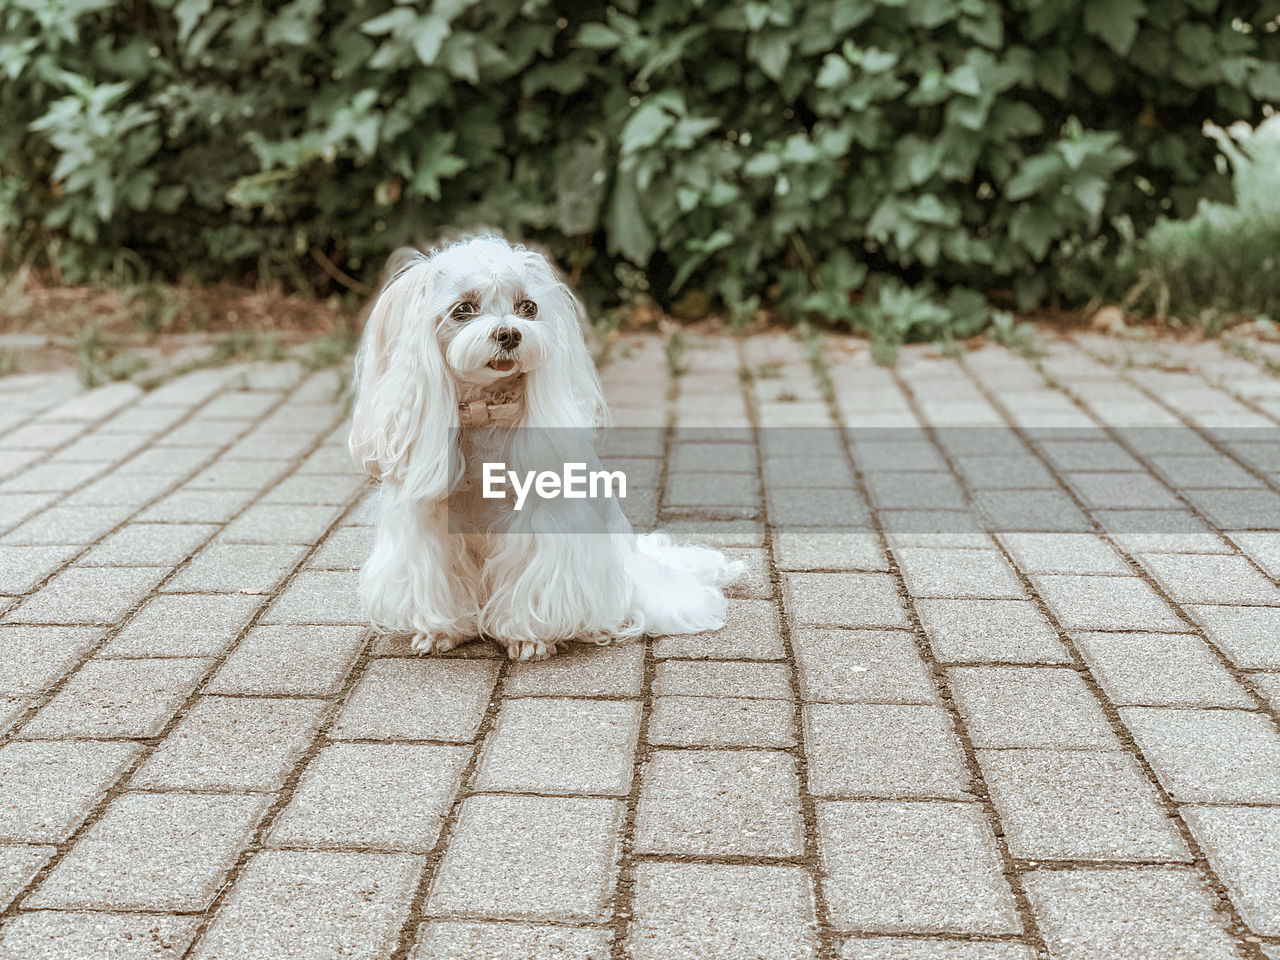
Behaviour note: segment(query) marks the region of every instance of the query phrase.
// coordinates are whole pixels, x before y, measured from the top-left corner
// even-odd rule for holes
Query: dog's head
[[[455,469],[453,433],[457,428],[459,394],[515,392],[524,408],[520,425],[546,427],[593,427],[601,421],[604,408],[599,381],[582,333],[583,308],[543,255],[493,235],[480,235],[426,254],[396,251],[389,265],[392,272],[370,314],[357,360],[357,402],[350,444],[354,456],[370,474],[413,486],[424,498],[436,498],[446,493]]]

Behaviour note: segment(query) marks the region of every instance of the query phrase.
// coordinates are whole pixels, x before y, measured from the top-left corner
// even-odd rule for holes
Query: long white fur
[[[597,373],[582,335],[582,307],[542,255],[488,234],[450,245],[428,256],[392,257],[401,267],[383,288],[370,314],[357,359],[356,406],[349,446],[358,463],[381,482],[376,500],[377,526],[373,552],[361,572],[361,598],[375,627],[414,633],[414,649],[441,653],[480,634],[501,643],[513,659],[541,659],[572,639],[603,643],[629,637],[703,632],[723,627],[727,602],[721,588],[741,575],[744,565],[706,547],[676,544],[665,533],[636,536],[613,500],[589,505],[600,512],[584,533],[584,502],[531,498],[520,513],[507,513],[496,528],[493,502],[478,497],[480,464],[500,459],[518,473],[595,457],[590,443],[608,416]],[[522,412],[515,426],[459,431],[459,402],[515,400]],[[505,326],[521,333],[519,347],[503,351],[492,336]],[[477,313],[462,322],[450,315],[455,304],[470,297]],[[537,317],[518,316],[516,304],[525,298],[537,305]],[[510,358],[514,369],[502,373],[489,363]]]

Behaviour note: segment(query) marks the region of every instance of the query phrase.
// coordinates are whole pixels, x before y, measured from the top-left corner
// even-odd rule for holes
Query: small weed
[[[754,373],[755,379],[779,379],[782,375],[782,368],[779,363],[770,361],[759,364]]]
[[[870,351],[873,362],[882,367],[891,367],[896,364],[899,354],[899,344],[896,340],[880,337],[873,337],[870,343]]]
[[[79,378],[86,388],[93,388],[111,381],[127,380],[143,371],[148,365],[148,361],[136,353],[120,350],[104,335],[99,327],[90,325],[77,337],[76,345],[80,366]]]
[[[832,399],[834,395],[834,389],[830,374],[830,370],[822,354],[822,342],[820,336],[810,323],[802,322],[799,327],[806,355],[809,362],[811,375],[823,399],[828,400]]]
[[[677,378],[689,371],[685,359],[686,343],[682,332],[678,329],[673,329],[665,336],[663,346],[665,363],[669,376]]]
[[[1032,359],[1040,356],[1042,352],[1036,338],[1035,326],[1028,322],[1017,322],[1013,314],[1006,311],[994,311],[987,333],[988,338],[996,343],[1020,354],[1025,358]]]
[[[300,358],[302,365],[308,370],[315,371],[333,366],[355,351],[359,341],[359,334],[353,327],[344,329],[310,343]]]
[[[935,347],[938,351],[940,355],[946,359],[954,360],[958,360],[962,358],[964,354],[964,348],[959,342],[951,338],[946,338],[935,342]]]
[[[790,390],[784,390],[779,392],[775,398],[776,402],[782,402],[786,403],[795,402],[799,399],[797,394]]]

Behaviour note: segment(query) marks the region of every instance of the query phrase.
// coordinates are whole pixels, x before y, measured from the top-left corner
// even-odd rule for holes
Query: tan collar
[[[459,418],[461,427],[474,429],[497,426],[512,426],[520,419],[522,404],[517,401],[498,403],[487,403],[483,401],[459,404]]]

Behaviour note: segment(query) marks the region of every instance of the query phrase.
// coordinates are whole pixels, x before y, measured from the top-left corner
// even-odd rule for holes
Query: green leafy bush
[[[1210,125],[1206,131],[1218,143],[1233,172],[1235,200],[1231,204],[1202,200],[1193,216],[1185,220],[1162,219],[1145,235],[1138,251],[1144,271],[1135,292],[1148,299],[1159,314],[1214,321],[1216,315],[1246,311],[1280,318],[1280,116],[1275,116],[1253,130],[1245,123],[1226,129]]]
[[[270,276],[325,290],[337,268],[372,283],[388,249],[450,229],[489,225],[548,244],[598,306],[646,290],[664,302],[695,288],[743,317],[765,304],[800,319],[819,314],[878,332],[889,343],[981,328],[981,302],[960,290],[1014,290],[1023,306],[1061,293],[1061,267],[1072,250],[1113,234],[1117,221],[1144,230],[1161,214],[1189,215],[1199,200],[1230,195],[1199,124],[1257,118],[1262,102],[1280,99],[1280,38],[1276,3],[1160,0],[620,0],[608,7],[533,0],[215,2],[211,0],[0,0],[0,227],[9,260],[47,254],[72,278],[99,273]]]

